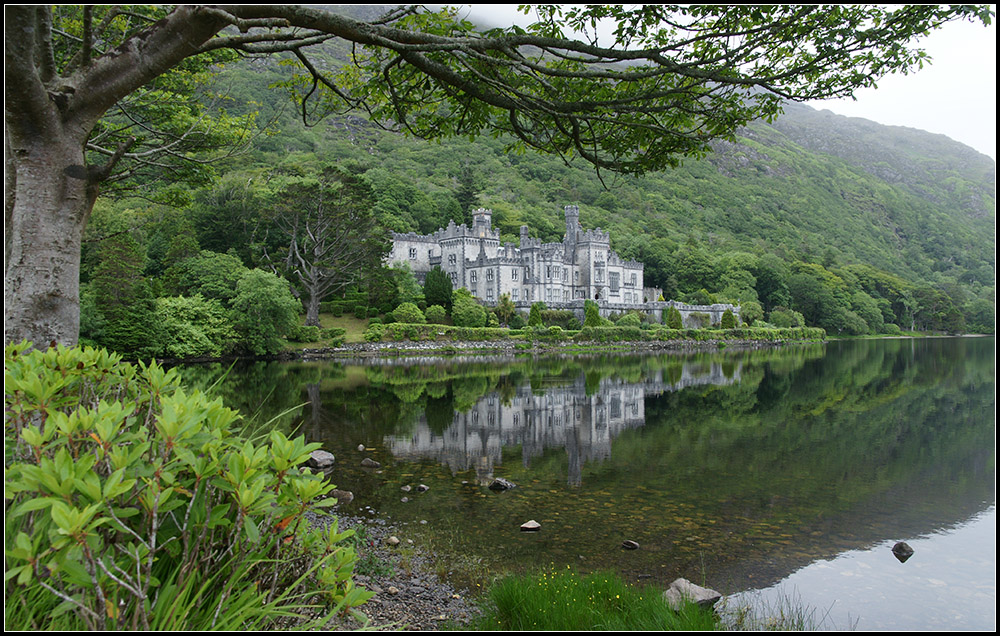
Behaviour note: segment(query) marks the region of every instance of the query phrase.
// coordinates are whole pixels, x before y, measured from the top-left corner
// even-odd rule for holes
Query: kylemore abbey
[[[566,232],[562,242],[547,243],[528,237],[528,226],[521,226],[519,244],[501,243],[499,231],[492,228],[492,211],[480,208],[474,211],[472,228],[452,222],[446,227],[428,235],[393,233],[393,248],[388,259],[390,263],[407,264],[422,284],[429,271],[438,266],[451,277],[453,288],[464,287],[484,304],[495,306],[502,295],[507,294],[519,310],[526,311],[534,302],[543,301],[548,308],[573,310],[582,319],[585,300],[597,301],[602,315],[633,310],[645,311],[660,320],[668,306],[678,307],[687,327],[694,313],[707,314],[711,323],[718,323],[727,307],[739,316],[739,308],[728,304],[703,306],[661,301],[661,289],[644,287],[642,262],[622,259],[610,247],[610,234],[599,229],[584,231],[579,222],[579,208],[573,205],[564,207]]]

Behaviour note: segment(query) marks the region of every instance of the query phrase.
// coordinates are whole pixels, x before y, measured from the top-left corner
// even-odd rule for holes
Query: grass
[[[713,611],[690,605],[677,612],[671,609],[662,598],[662,592],[654,587],[637,587],[626,584],[615,574],[600,572],[582,576],[568,568],[561,571],[554,570],[537,574],[506,577],[493,584],[490,589],[483,616],[468,627],[481,631],[570,630],[671,630],[700,631],[721,629]]]

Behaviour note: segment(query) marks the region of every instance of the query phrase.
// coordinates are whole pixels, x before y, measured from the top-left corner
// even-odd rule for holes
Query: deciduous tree
[[[394,8],[384,18],[364,23],[316,8],[290,5],[180,6],[172,9],[56,8],[24,5],[5,8],[5,186],[5,337],[73,343],[78,337],[80,240],[100,188],[158,156],[172,170],[187,152],[177,150],[202,130],[197,110],[185,118],[168,96],[145,95],[152,81],[185,79],[177,70],[205,71],[199,61],[233,51],[258,55],[290,50],[307,73],[301,102],[319,94],[331,105],[366,108],[377,122],[394,122],[421,136],[509,133],[517,146],[582,157],[600,167],[635,173],[676,165],[682,157],[705,154],[714,138],[730,138],[751,119],[775,117],[783,101],[843,97],[889,73],[908,70],[924,62],[924,53],[910,46],[911,40],[953,18],[992,19],[990,6],[946,6],[770,5],[766,6],[642,5],[538,6],[536,24],[481,32],[449,11],[421,12],[411,7]],[[356,45],[353,61],[335,78],[309,59],[309,47],[336,38]],[[586,36],[575,38],[606,18],[617,25],[608,45]],[[151,118],[135,127],[129,117],[131,99]]]

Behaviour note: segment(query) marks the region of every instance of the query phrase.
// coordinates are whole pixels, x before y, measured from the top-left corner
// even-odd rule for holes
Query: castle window
[[[515,280],[514,281],[518,280],[518,278],[519,274],[517,269],[512,269],[511,272],[511,280]]]
[[[449,264],[454,265],[456,264],[457,260],[456,255],[454,254],[450,254],[449,257]]]
[[[471,271],[470,274],[470,282],[475,284],[478,280],[477,272],[475,271]]]
[[[417,248],[413,247],[409,248],[409,258],[412,259],[416,259],[417,257]]]
[[[494,297],[494,293],[493,288],[488,288],[487,291],[487,300],[489,301],[493,301]]]
[[[513,288],[511,293],[511,297],[513,301],[517,301],[519,298],[519,291],[517,288]]]
[[[552,278],[552,267],[547,265],[546,270],[546,277],[550,279]]]
[[[611,291],[617,293],[619,290],[620,273],[616,272],[609,272],[609,279]]]
[[[635,287],[637,284],[637,274],[632,272],[631,277],[631,286]]]
[[[486,280],[491,282],[494,278],[494,270],[489,268],[486,272]]]

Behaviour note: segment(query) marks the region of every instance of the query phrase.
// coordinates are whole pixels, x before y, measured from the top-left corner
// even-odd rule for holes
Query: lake
[[[814,620],[831,629],[995,629],[995,340],[989,337],[835,341],[755,350],[687,354],[373,359],[349,361],[247,363],[233,368],[216,390],[229,405],[270,426],[299,430],[338,457],[331,480],[356,495],[346,514],[380,514],[451,553],[481,560],[483,571],[523,571],[543,567],[616,570],[628,581],[664,586],[679,576],[735,596],[731,602],[779,603],[786,599],[815,610]],[[189,384],[207,386],[225,371],[219,365],[191,366],[182,371]],[[899,540],[915,548],[913,557],[901,564],[890,549]],[[499,476],[518,485],[510,491],[494,493],[486,485]],[[539,533],[521,533],[519,526],[530,519],[542,524]],[[364,456],[381,462],[379,470],[360,467]],[[622,549],[623,540],[637,541],[639,550]]]

